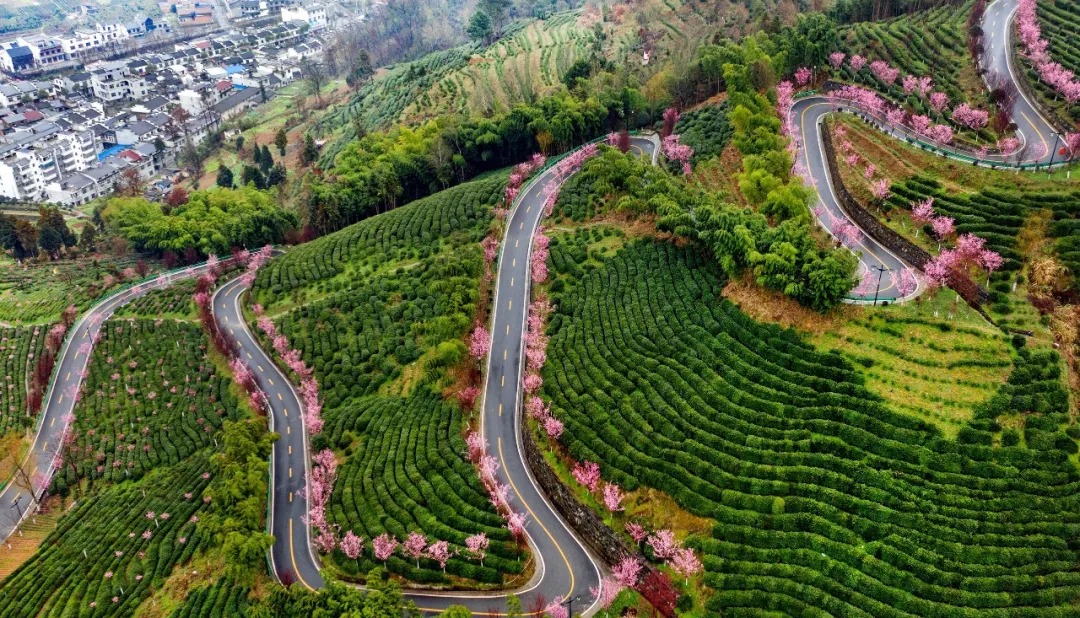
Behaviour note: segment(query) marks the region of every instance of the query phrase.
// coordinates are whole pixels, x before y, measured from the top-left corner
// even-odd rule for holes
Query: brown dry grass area
[[[21,527],[21,534],[15,534],[8,538],[5,544],[0,551],[0,579],[5,578],[16,570],[32,556],[44,540],[56,527],[67,506],[60,497],[50,497],[44,502],[42,513],[27,519]]]
[[[738,176],[742,168],[742,156],[732,143],[725,147],[720,156],[709,160],[696,166],[692,180],[708,190],[716,192],[725,198],[737,201],[739,205],[744,207],[748,206],[738,187]]]
[[[776,324],[796,329],[802,332],[817,335],[840,328],[846,322],[859,316],[863,310],[859,307],[843,304],[827,314],[821,314],[801,305],[795,300],[781,293],[765,289],[755,283],[749,274],[744,274],[741,278],[730,280],[723,290],[723,296],[734,303],[745,313],[757,321]]]

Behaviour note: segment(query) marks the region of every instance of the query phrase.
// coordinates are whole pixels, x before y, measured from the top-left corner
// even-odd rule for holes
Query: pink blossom
[[[843,52],[837,51],[829,54],[829,61],[834,70],[839,70],[841,67],[847,55]]]
[[[524,389],[526,393],[531,394],[535,393],[539,390],[543,383],[543,381],[539,374],[535,373],[529,373],[525,375],[523,382]]]
[[[642,569],[642,565],[638,559],[632,556],[626,556],[612,568],[612,574],[616,581],[623,587],[630,588],[636,586],[639,577]]]
[[[922,224],[929,223],[935,216],[933,208],[934,197],[930,197],[922,201],[912,204],[912,217],[915,222]]]
[[[849,64],[852,69],[857,72],[861,70],[866,64],[866,59],[860,55],[856,54],[857,55],[852,55],[849,61]]]
[[[444,540],[436,541],[426,548],[425,555],[429,558],[439,563],[441,569],[445,572],[446,565],[451,555],[448,542]]]
[[[951,116],[954,122],[973,130],[978,130],[986,126],[989,117],[988,112],[970,107],[967,103],[962,103],[953,109]]]
[[[486,554],[486,550],[489,544],[489,541],[485,533],[481,532],[466,538],[465,543],[466,547],[471,554],[483,565],[483,560]]]
[[[935,124],[928,130],[927,135],[930,139],[943,144],[948,144],[952,142],[954,135],[953,129],[949,126],[944,124]]]
[[[897,290],[900,297],[905,297],[914,292],[917,287],[917,282],[915,276],[909,268],[903,268],[897,280],[895,273],[890,273],[890,277],[894,277],[893,285]]]
[[[871,192],[874,198],[883,202],[890,196],[891,182],[888,178],[883,178],[876,181],[871,184]]]
[[[402,551],[406,556],[415,560],[418,568],[419,566],[419,560],[424,554],[427,544],[427,539],[421,532],[411,532],[402,545]]]
[[[545,418],[543,425],[544,430],[550,439],[557,440],[562,434],[564,430],[564,424],[559,420],[551,416]]]
[[[956,250],[961,259],[967,261],[975,261],[983,250],[985,246],[986,240],[971,233],[967,233],[959,236],[956,241]]]
[[[557,597],[542,610],[544,614],[550,618],[569,618],[569,611],[561,597]]]
[[[338,540],[332,529],[324,525],[319,530],[314,539],[314,543],[317,549],[321,552],[327,554],[332,552],[338,544]]]
[[[600,469],[598,463],[585,461],[575,464],[571,471],[572,475],[578,483],[585,487],[591,492],[596,491],[600,478]]]
[[[989,249],[984,249],[978,254],[977,261],[981,267],[991,274],[997,270],[1004,264],[1004,260],[1000,254]]]
[[[909,95],[916,91],[918,84],[918,79],[916,76],[908,74],[903,77],[902,82],[902,88],[905,95]]]
[[[356,535],[350,530],[345,533],[340,542],[339,547],[346,557],[355,561],[359,556],[363,546],[363,538]]]
[[[611,512],[618,512],[624,510],[622,503],[624,495],[618,485],[611,483],[606,483],[603,489],[603,501],[606,508]]]
[[[671,560],[671,566],[677,573],[687,579],[691,576],[698,573],[702,570],[702,564],[693,550],[689,548],[679,548],[675,552]]]
[[[640,543],[647,538],[648,534],[644,527],[640,524],[632,521],[625,522],[624,528],[626,531],[636,543]]]
[[[892,85],[899,76],[900,72],[898,69],[892,67],[885,61],[879,60],[871,63],[870,67],[873,74],[886,85]]]
[[[471,355],[478,359],[487,355],[490,349],[491,341],[490,333],[481,325],[477,324],[470,336],[469,341],[469,350]]]
[[[386,533],[384,533],[372,540],[374,554],[376,559],[385,562],[391,556],[398,546],[398,540]]]
[[[954,218],[943,216],[937,216],[931,223],[935,235],[939,240],[943,240],[955,232]]]
[[[877,279],[872,271],[866,269],[862,274],[860,281],[851,291],[852,296],[864,297],[868,296],[875,291],[877,283]]]
[[[893,107],[886,112],[886,120],[893,125],[902,125],[906,114],[901,107]]]
[[[876,172],[876,166],[872,164],[868,163],[865,169],[863,174],[865,179],[869,180],[873,178]]]
[[[804,86],[808,84],[811,78],[812,74],[811,70],[807,67],[804,66],[797,69],[795,73],[795,78],[797,86]]]
[[[681,545],[675,538],[674,532],[669,529],[661,529],[648,537],[646,541],[647,545],[652,549],[654,555],[657,559],[664,560],[672,557],[676,551]]]
[[[924,135],[926,134],[932,122],[928,116],[922,115],[912,115],[910,118],[911,127],[919,134]]]
[[[608,609],[625,587],[612,577],[606,577],[601,580],[599,588],[595,587],[590,587],[590,593],[596,600],[602,609]]]
[[[487,447],[487,443],[479,432],[470,431],[466,436],[465,440],[468,450],[470,460],[474,462],[478,462],[485,452]]]
[[[939,91],[936,91],[929,95],[929,101],[931,109],[936,113],[940,113],[949,105],[949,98],[947,94]]]
[[[521,538],[524,534],[527,517],[525,514],[517,512],[511,512],[506,516],[508,530],[516,537]]]

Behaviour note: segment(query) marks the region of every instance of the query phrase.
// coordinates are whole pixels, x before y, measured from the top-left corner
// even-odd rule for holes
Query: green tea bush
[[[563,440],[574,459],[599,461],[604,477],[627,488],[651,487],[665,491],[691,513],[714,520],[712,538],[703,541],[704,583],[714,591],[707,604],[710,615],[782,611],[789,614],[863,616],[1068,616],[1080,591],[1076,543],[1080,535],[1080,473],[1068,458],[1076,443],[1058,429],[1061,390],[1041,387],[1054,379],[1048,362],[1020,363],[1006,411],[1043,407],[1033,400],[1044,400],[1049,414],[1029,417],[1025,446],[991,446],[986,437],[996,426],[989,418],[973,422],[961,441],[948,440],[930,423],[892,411],[864,387],[854,369],[839,355],[819,353],[792,331],[756,323],[720,297],[725,280],[717,265],[696,251],[663,242],[638,241],[599,265],[573,273],[562,267],[577,260],[561,253],[568,242],[552,246],[553,273],[567,285],[555,301],[543,387],[556,415],[567,424]]]

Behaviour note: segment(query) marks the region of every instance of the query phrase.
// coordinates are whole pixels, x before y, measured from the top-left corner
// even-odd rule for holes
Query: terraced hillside
[[[1077,24],[1080,23],[1080,0],[1042,0],[1036,5],[1043,38],[1049,41],[1049,53],[1053,60],[1074,73],[1080,73],[1080,40],[1076,35]],[[1056,107],[1062,105],[1073,120],[1080,120],[1080,106],[1064,106],[1052,89],[1032,76],[1031,82],[1044,96],[1044,104],[1048,103]]]
[[[935,88],[945,92],[952,101],[981,101],[985,92],[966,47],[966,29],[972,3],[966,2],[961,5],[941,7],[887,20],[860,22],[841,28],[840,37],[843,49],[849,55],[860,54],[870,61],[885,60],[904,74],[932,76]],[[847,76],[875,88],[883,87],[866,68],[856,74],[845,66]],[[889,91],[897,101],[904,98],[898,82]]]
[[[951,194],[945,191],[939,182],[925,177],[913,177],[892,187],[891,204],[898,208],[910,209],[910,203],[933,197],[935,210],[955,219],[958,232],[975,234],[986,239],[989,246],[1006,258],[1006,270],[1017,270],[1026,256],[1020,255],[1017,245],[1017,237],[1031,216],[1044,211],[1050,214],[1047,230],[1054,243],[1057,254],[1073,276],[1075,282],[1080,270],[1080,191],[1029,192],[1020,193],[1003,189],[987,188],[975,193]]]
[[[448,543],[462,554],[451,558],[444,573],[435,562],[424,559],[418,563],[395,555],[387,563],[388,570],[419,582],[446,582],[453,578],[493,584],[524,571],[523,557],[491,504],[472,465],[465,460],[464,422],[457,404],[445,401],[444,393],[454,394],[466,355],[464,335],[470,329],[478,300],[483,266],[480,244],[492,220],[492,206],[500,199],[506,179],[498,176],[461,185],[364,221],[292,250],[263,268],[254,286],[255,295],[314,371],[323,389],[326,427],[313,442],[313,448],[332,447],[340,454],[340,464],[327,519],[370,540],[385,532],[402,541],[413,530]],[[357,562],[338,552],[331,558],[340,571],[351,577],[376,565],[369,544]],[[483,530],[492,541],[483,566],[465,555],[465,539]]]
[[[112,319],[105,323],[99,344],[95,347],[81,393],[65,394],[81,397],[74,411],[75,419],[49,491],[75,497],[75,507],[63,514],[56,528],[26,562],[0,583],[0,614],[16,616],[129,615],[165,584],[175,568],[219,543],[200,521],[211,518],[216,505],[209,496],[220,471],[214,460],[225,422],[238,419],[244,414],[231,390],[231,376],[220,370],[207,352],[207,341],[197,323],[147,319]]]
[[[666,242],[638,241],[593,267],[552,250],[554,304],[543,389],[567,427],[562,439],[575,459],[600,462],[603,477],[631,490],[644,486],[667,491],[683,509],[715,521],[710,537],[690,540],[703,551],[711,615],[780,612],[788,614],[862,616],[1063,616],[1073,613],[1080,590],[1075,539],[1080,535],[1080,474],[1068,457],[1077,450],[1075,440],[1059,429],[1068,416],[1055,352],[1021,350],[1010,383],[951,440],[925,421],[894,411],[864,387],[862,378],[840,355],[819,353],[793,332],[754,322],[719,296],[724,278],[708,258]],[[1002,434],[995,418],[1021,422]]]
[[[46,326],[0,328],[0,370],[2,374],[0,386],[0,435],[24,429],[33,425],[33,418],[26,415],[28,385],[37,363],[38,356],[43,353],[47,330]]]

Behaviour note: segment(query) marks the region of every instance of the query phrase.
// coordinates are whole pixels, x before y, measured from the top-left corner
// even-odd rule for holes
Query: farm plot
[[[563,439],[574,459],[600,462],[602,476],[631,490],[645,486],[664,490],[691,513],[716,520],[711,538],[691,540],[704,552],[705,584],[714,590],[707,606],[710,614],[776,612],[855,616],[946,615],[1066,615],[1080,591],[1073,540],[1080,534],[1080,476],[1069,458],[1077,444],[1058,428],[1065,417],[1057,406],[996,397],[994,415],[1022,413],[1028,419],[1027,446],[990,446],[1000,429],[991,417],[977,417],[953,442],[923,420],[895,412],[863,386],[863,380],[840,355],[817,352],[792,331],[756,323],[719,298],[724,278],[707,257],[670,243],[638,241],[597,267],[570,274],[559,268],[552,286],[565,286],[556,296],[543,389],[566,428]],[[1063,401],[1060,380],[1041,401]]]
[[[694,154],[691,160],[695,164],[715,156],[719,156],[732,137],[733,128],[727,118],[729,107],[727,101],[718,105],[710,105],[682,114],[673,131],[681,136],[681,142],[694,148]]]
[[[471,328],[479,296],[482,261],[480,243],[491,222],[491,207],[501,199],[505,178],[497,177],[465,184],[371,218],[288,252],[259,271],[254,295],[314,371],[323,391],[326,428],[312,443],[316,450],[328,445],[339,453],[340,464],[327,519],[368,539],[386,532],[400,539],[416,530],[461,552],[450,560],[445,575],[435,562],[391,558],[386,565],[390,571],[417,582],[446,583],[451,577],[466,585],[498,583],[523,571],[523,557],[509,539],[466,457],[462,438],[464,423],[455,403],[445,403],[442,394],[451,385],[453,369],[466,354],[463,335]],[[341,573],[354,578],[374,565],[371,545],[366,543],[359,562],[336,552],[330,557]],[[483,565],[464,556],[464,539],[483,530],[493,541]]]
[[[47,326],[37,326],[0,328],[0,365],[3,377],[0,386],[0,435],[25,429],[33,425],[34,419],[26,414],[26,401],[28,381],[36,365],[37,357],[43,352]]]
[[[818,336],[814,342],[823,349],[840,351],[866,378],[866,387],[879,395],[895,410],[924,419],[938,426],[945,434],[953,436],[972,418],[977,407],[991,398],[993,386],[1003,384],[1012,366],[1006,339],[997,329],[975,325],[960,326],[941,320],[906,315],[905,307],[885,313],[873,313],[847,323],[837,330]]]
[[[952,102],[968,101],[982,103],[986,99],[985,90],[966,48],[966,23],[972,4],[968,2],[961,5],[941,7],[883,21],[859,22],[839,29],[842,48],[849,56],[857,54],[866,57],[869,61],[884,60],[905,74],[932,77],[936,89],[946,92]],[[855,73],[845,64],[844,77],[883,91],[898,101],[907,100],[898,82],[887,89],[867,68]],[[924,114],[929,110],[924,101],[910,98]]]
[[[225,419],[235,420],[240,415],[236,399],[230,390],[231,376],[219,371],[207,354],[206,340],[198,324],[161,320],[135,320],[111,319],[102,330],[103,336],[95,348],[81,399],[77,405],[72,432],[75,447],[70,450],[62,473],[54,479],[54,487],[61,492],[81,478],[119,482],[137,478],[158,467],[178,464],[210,445]]]
[[[910,209],[912,202],[934,197],[934,210],[955,219],[958,233],[971,233],[986,239],[989,246],[1007,259],[1003,271],[1016,271],[1027,256],[1020,255],[1016,243],[1017,237],[1029,216],[1040,211],[1051,212],[1051,220],[1047,231],[1053,239],[1056,252],[1076,282],[1080,267],[1080,191],[1066,191],[1019,192],[989,187],[974,193],[953,194],[943,191],[942,185],[934,179],[917,176],[892,186],[890,202],[895,208]]]
[[[199,497],[209,482],[202,475],[211,468],[205,454],[199,454],[176,465],[156,469],[137,481],[111,486],[93,496],[79,499],[33,556],[0,584],[0,613],[6,616],[25,617],[134,615],[137,608],[170,574],[174,566],[184,563],[208,545],[209,539],[198,530],[195,519],[206,506]]]
[[[195,319],[197,315],[193,297],[195,290],[195,279],[176,282],[166,289],[154,290],[135,299],[122,307],[115,313],[115,317],[139,317],[185,319]]]
[[[110,259],[106,262],[88,258],[79,260],[19,266],[6,262],[0,270],[0,322],[15,324],[29,324],[56,320],[66,307],[73,304],[81,311],[86,309],[103,294],[127,280],[137,279],[141,277],[138,271],[149,273],[156,269],[151,265],[132,258]]]
[[[1049,41],[1049,53],[1052,59],[1074,73],[1080,73],[1080,41],[1076,36],[1076,28],[1080,20],[1080,0],[1041,0],[1037,5],[1037,12],[1043,38]],[[1044,96],[1044,101],[1055,107],[1063,106],[1074,121],[1080,119],[1080,105],[1067,106],[1053,90],[1039,79],[1034,71],[1029,68],[1029,80]]]

